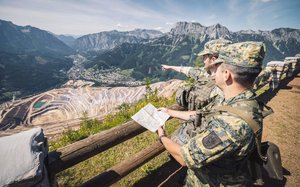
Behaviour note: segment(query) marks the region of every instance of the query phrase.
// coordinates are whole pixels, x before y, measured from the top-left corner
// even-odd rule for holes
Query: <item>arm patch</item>
[[[211,132],[208,135],[202,139],[202,143],[204,147],[208,149],[212,149],[223,142],[221,140],[214,131]]]

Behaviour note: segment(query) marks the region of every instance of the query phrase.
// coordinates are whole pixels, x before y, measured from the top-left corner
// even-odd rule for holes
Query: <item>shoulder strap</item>
[[[213,108],[219,111],[231,113],[236,115],[244,120],[250,126],[256,136],[261,130],[261,128],[259,124],[248,114],[243,110],[237,109],[239,108],[234,108],[230,106],[226,105],[227,106],[218,106]]]
[[[221,112],[227,112],[236,115],[242,119],[250,126],[253,131],[255,135],[256,144],[257,146],[257,150],[258,154],[263,161],[267,161],[267,157],[263,156],[261,152],[261,139],[260,132],[262,131],[262,127],[247,113],[243,110],[236,108],[231,107],[231,106],[226,105],[224,106],[218,106],[214,107],[215,110]]]

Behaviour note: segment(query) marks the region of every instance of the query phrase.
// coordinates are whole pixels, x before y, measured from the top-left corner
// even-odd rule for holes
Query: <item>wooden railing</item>
[[[104,131],[72,144],[49,153],[48,158],[48,169],[50,178],[53,178],[58,173],[77,164],[94,156],[110,148],[146,131],[147,130],[133,121],[129,121],[129,122],[111,129]],[[91,179],[80,185],[80,186],[84,187],[99,186],[108,186],[116,182],[128,174],[147,162],[161,153],[165,150],[163,145],[161,143],[157,142],[140,152],[135,155],[129,159],[123,161]],[[284,82],[288,83],[294,77],[289,77],[283,76]],[[299,74],[299,67],[295,69],[294,75]],[[182,110],[179,106],[173,106],[172,109]],[[283,68],[285,71],[281,73],[287,73],[288,69]],[[264,94],[262,94],[259,96],[263,98]]]
[[[58,173],[77,164],[94,156],[110,148],[146,131],[146,129],[133,121],[126,122],[127,123],[99,133],[64,147],[54,151],[50,152],[48,156],[48,167],[50,178],[52,178]],[[157,142],[140,152],[135,155],[129,159],[122,162],[105,171],[99,175],[95,177],[80,186],[99,186],[101,183],[101,186],[107,186],[116,182],[128,174],[144,164],[164,151],[164,147],[161,143]],[[181,106],[175,105],[169,108],[177,110],[182,110]]]

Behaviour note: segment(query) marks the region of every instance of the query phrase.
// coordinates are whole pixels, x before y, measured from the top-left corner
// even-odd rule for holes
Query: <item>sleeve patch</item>
[[[221,140],[214,131],[211,132],[208,135],[202,139],[202,143],[204,147],[208,149],[212,149],[223,142]]]

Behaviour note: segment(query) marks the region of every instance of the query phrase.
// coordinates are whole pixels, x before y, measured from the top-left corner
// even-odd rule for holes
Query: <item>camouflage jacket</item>
[[[199,110],[206,109],[206,110],[215,106],[219,106],[224,100],[224,96],[222,90],[215,85],[214,85],[212,89],[209,93],[205,93],[206,89],[200,90],[197,91],[195,95],[196,97],[189,101],[188,105],[188,109],[193,110]],[[192,115],[189,120],[185,121],[180,128],[177,129],[172,136],[172,140],[181,145],[186,144],[190,138],[194,137],[198,133],[205,128],[205,124],[203,124],[203,122],[195,120],[198,115]],[[194,92],[190,92],[189,97],[190,95],[195,93]]]
[[[188,76],[193,79],[193,83],[186,84],[179,88],[176,94],[176,98],[177,104],[184,107],[189,110],[195,110],[200,109],[207,105],[207,104],[211,102],[212,96],[211,94],[214,89],[215,91],[215,82],[214,77],[207,73],[207,71],[203,68],[191,68],[189,72],[188,71]],[[219,91],[217,94],[223,93]]]
[[[218,114],[204,116],[204,120],[203,120],[205,128],[198,134],[181,147],[181,153],[188,168],[187,174],[186,186],[244,186],[249,178],[247,166],[247,158],[255,146],[255,141],[254,134],[250,126],[240,118],[226,113]],[[241,107],[248,111],[259,124],[262,125],[262,117],[259,105],[253,106],[248,105],[246,101],[255,97],[254,93],[250,91],[246,91],[233,98],[223,101],[222,105],[236,106]],[[206,107],[207,111],[214,107],[214,103]]]
[[[204,77],[208,77],[211,75],[209,74],[208,74],[204,67],[194,67],[190,69],[187,75],[189,77],[195,80],[195,81],[199,81],[200,80]]]

